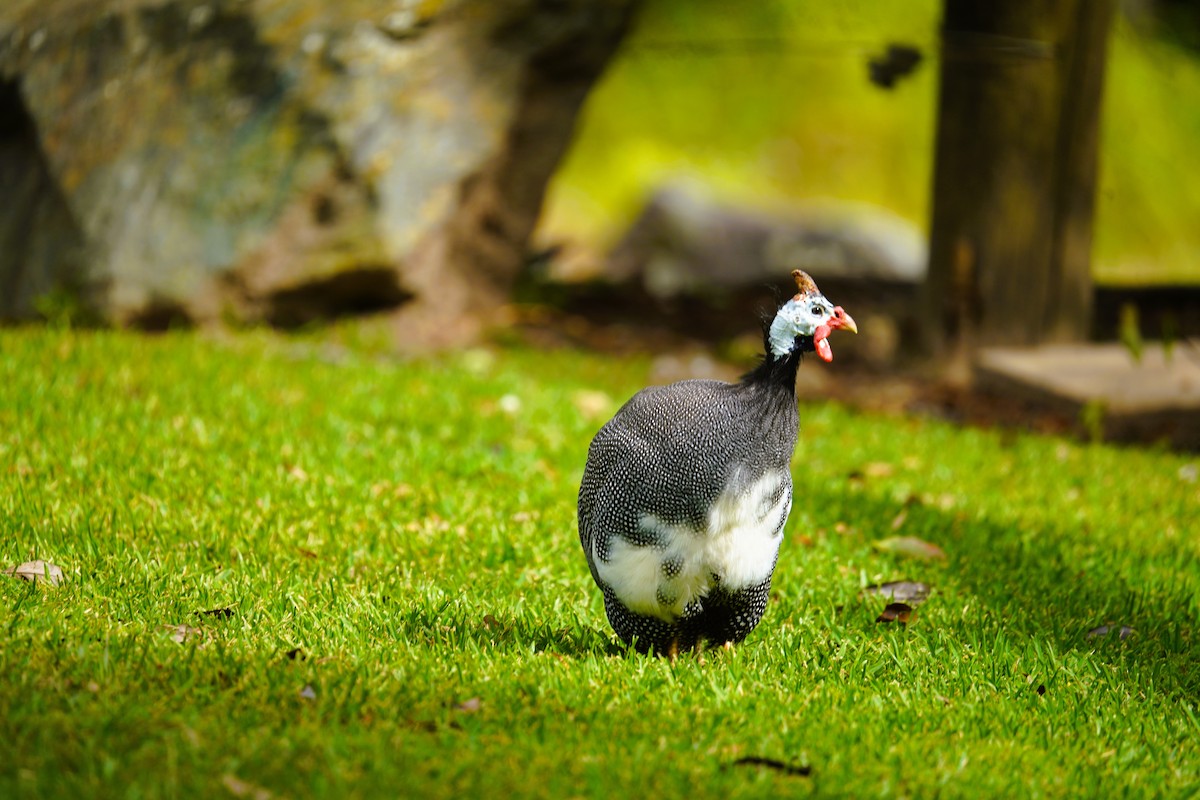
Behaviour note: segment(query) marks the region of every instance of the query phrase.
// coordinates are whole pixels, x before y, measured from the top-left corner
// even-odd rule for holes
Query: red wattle
[[[832,351],[827,339],[831,332],[830,326],[826,324],[822,324],[816,328],[813,334],[813,341],[815,350],[818,356],[825,362],[831,362],[833,357]]]

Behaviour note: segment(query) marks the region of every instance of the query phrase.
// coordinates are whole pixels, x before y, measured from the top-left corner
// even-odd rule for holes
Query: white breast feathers
[[[687,525],[672,525],[650,514],[642,515],[639,527],[654,535],[655,545],[637,545],[618,535],[610,543],[608,561],[594,559],[599,576],[629,610],[671,622],[681,617],[690,604],[702,601],[718,581],[724,591],[733,592],[762,582],[771,575],[782,538],[783,527],[791,508],[790,474],[770,470],[748,486],[725,491],[710,507],[704,530],[698,531]]]

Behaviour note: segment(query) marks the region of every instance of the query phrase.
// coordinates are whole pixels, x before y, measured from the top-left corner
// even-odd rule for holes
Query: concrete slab
[[[976,386],[985,391],[1013,396],[1024,402],[1036,403],[1082,420],[1086,412],[1101,425],[1105,438],[1121,441],[1166,441],[1177,447],[1200,450],[1200,340],[1177,342],[1169,359],[1160,344],[1148,343],[1139,362],[1120,344],[1053,345],[1030,349],[993,348],[980,352],[975,367]]]

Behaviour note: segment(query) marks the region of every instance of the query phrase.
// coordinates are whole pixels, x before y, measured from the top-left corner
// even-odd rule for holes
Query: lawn
[[[576,538],[574,497],[591,433],[647,376],[650,361],[505,346],[422,360],[394,361],[364,340],[336,332],[287,338],[261,333],[162,336],[28,328],[0,330],[0,561],[6,567],[41,558],[64,570],[60,586],[0,577],[0,797],[410,797],[1183,796],[1200,784],[1200,644],[1197,640],[1200,498],[1196,457],[954,427],[929,420],[861,415],[832,404],[803,404],[795,499],[766,620],[741,647],[670,661],[625,652],[610,633]],[[902,579],[925,582],[933,591],[905,625],[875,621],[886,601],[859,595],[866,585]],[[875,546],[900,535],[939,546],[947,557],[925,561]],[[801,369],[840,369],[812,361]]]

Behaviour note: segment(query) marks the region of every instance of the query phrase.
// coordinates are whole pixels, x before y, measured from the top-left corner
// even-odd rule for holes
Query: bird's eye
[[[813,304],[810,309],[811,314],[815,316],[821,316],[824,312],[821,306]]]

